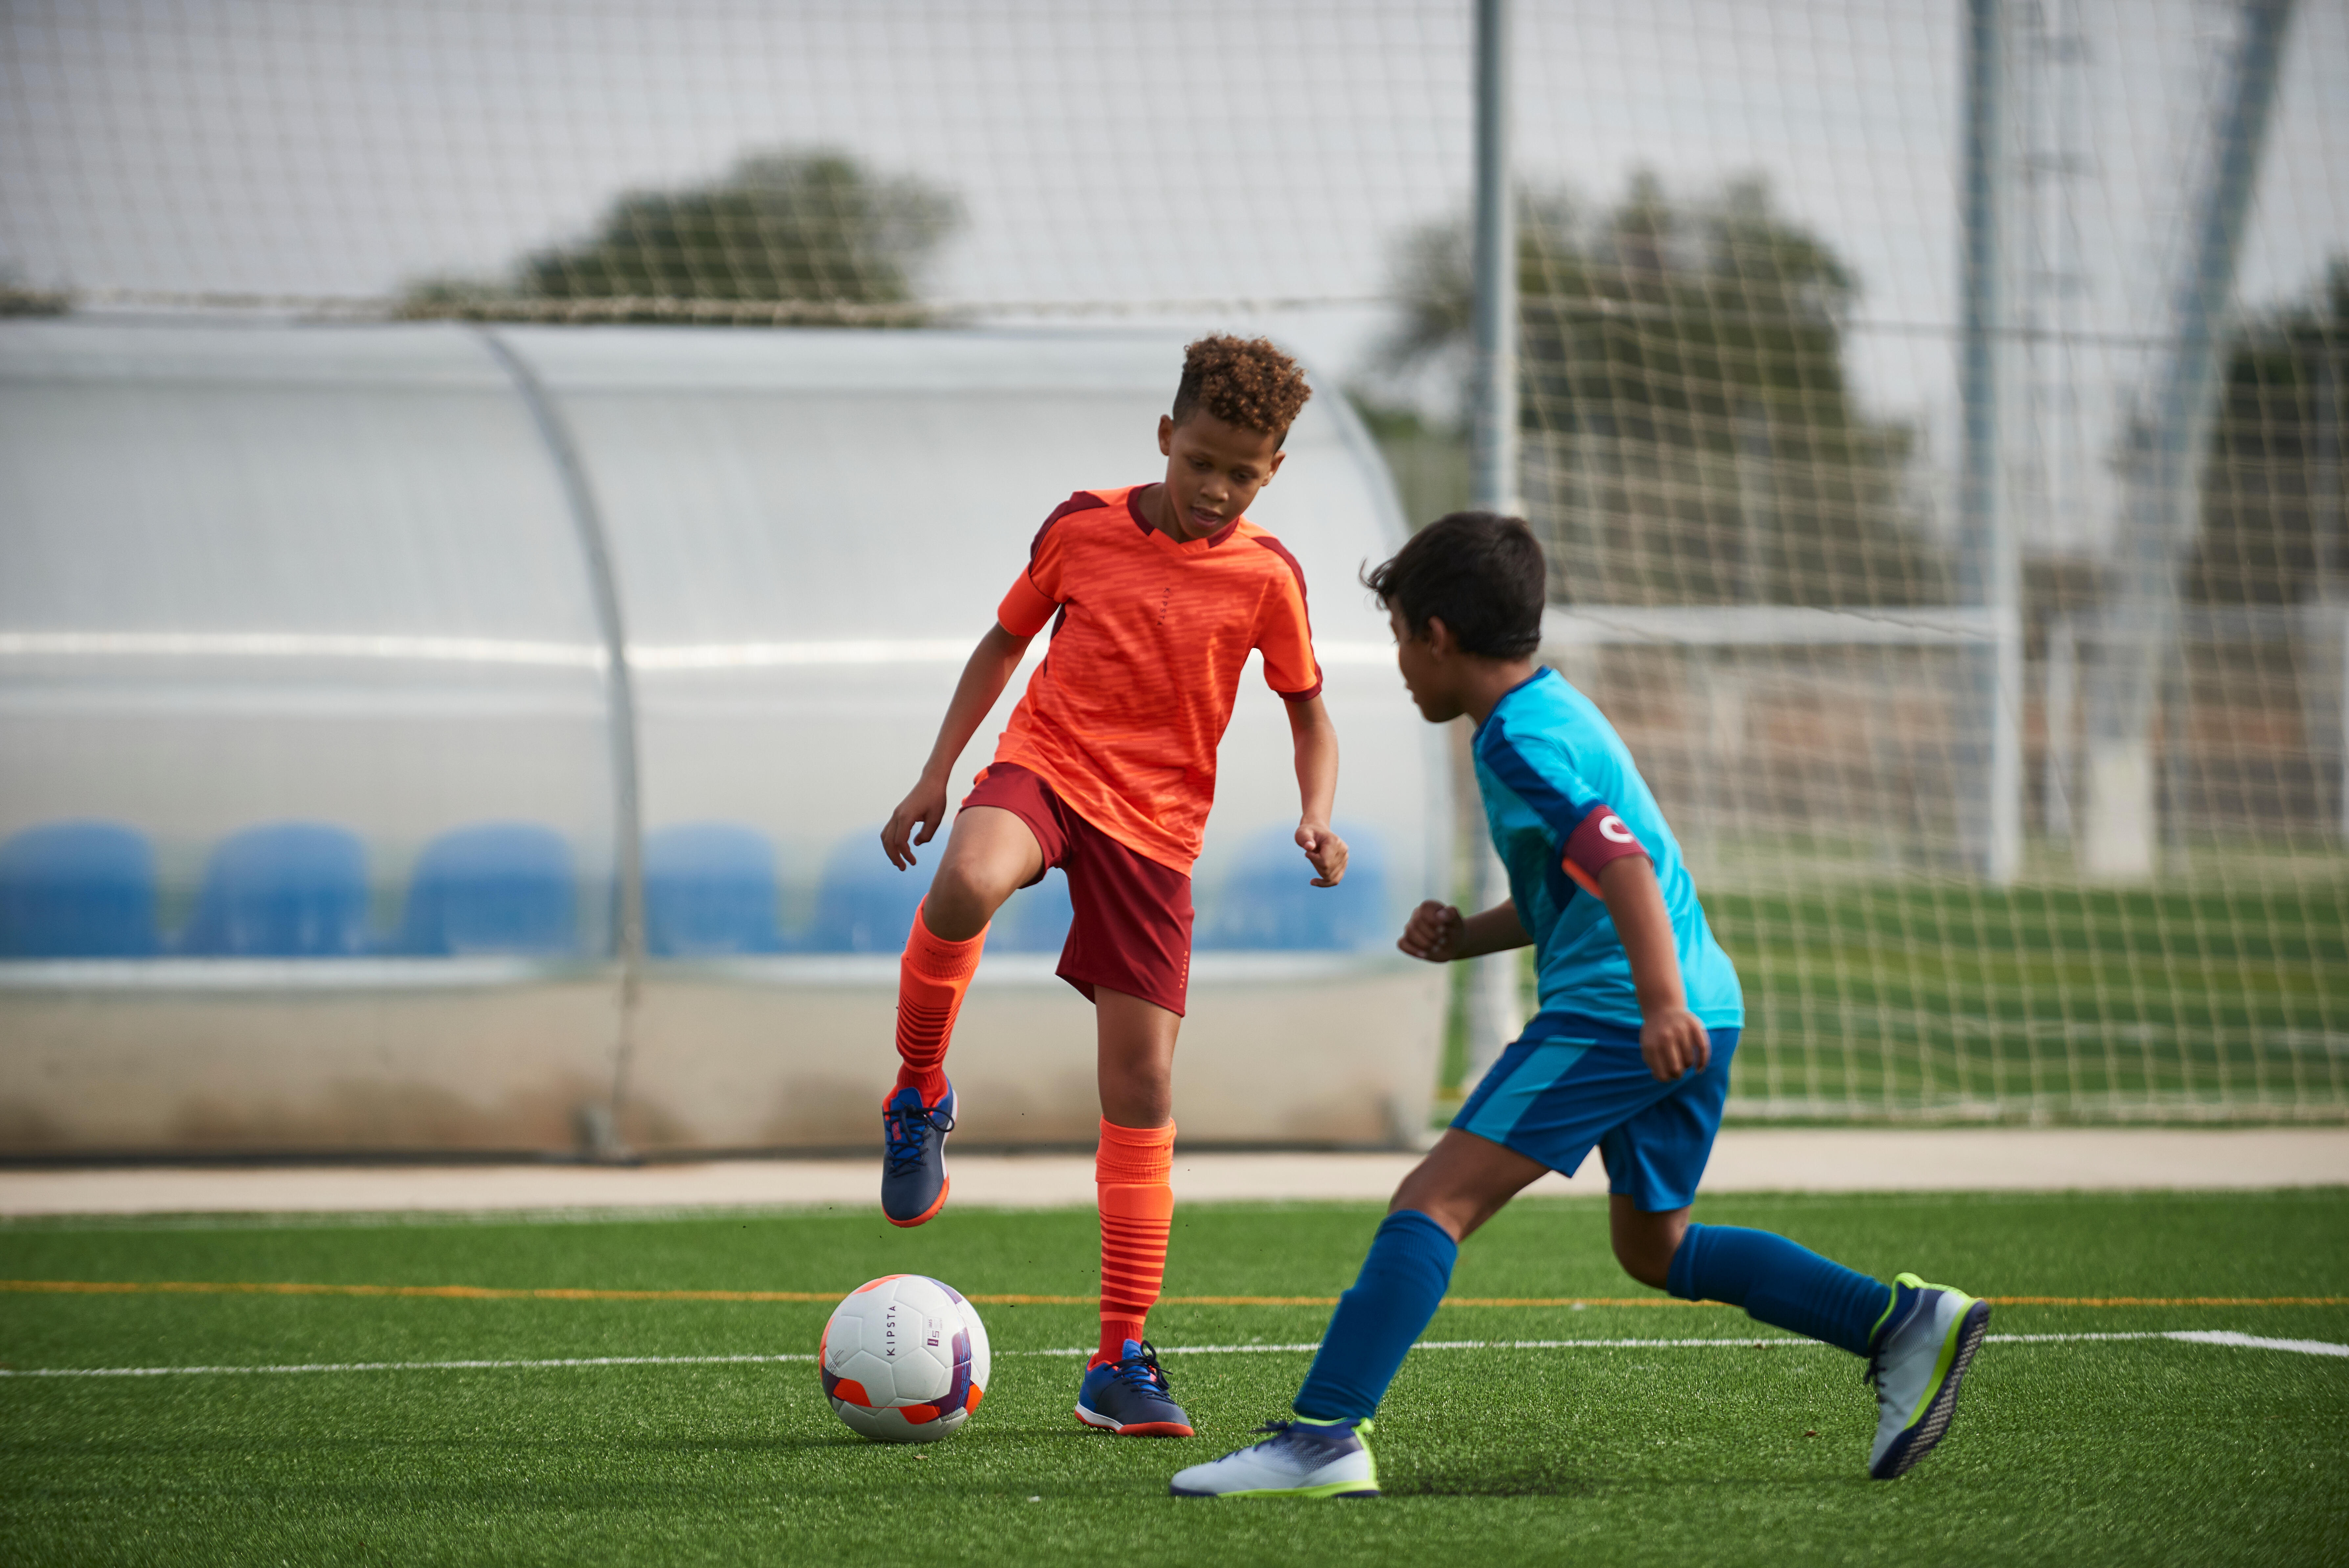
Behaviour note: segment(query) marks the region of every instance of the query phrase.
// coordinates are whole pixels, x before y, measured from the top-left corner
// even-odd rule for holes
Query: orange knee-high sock
[[[930,931],[918,907],[901,963],[895,1044],[902,1061],[895,1090],[911,1085],[917,1087],[926,1102],[935,1103],[946,1093],[947,1083],[942,1065],[958,1010],[980,960],[987,929],[963,941],[947,941]]]
[[[1154,1128],[1127,1128],[1104,1122],[1101,1122],[1096,1173],[1102,1238],[1100,1347],[1089,1365],[1098,1366],[1119,1359],[1124,1340],[1143,1338],[1147,1314],[1160,1294],[1172,1217],[1171,1153],[1176,1127],[1172,1124]]]

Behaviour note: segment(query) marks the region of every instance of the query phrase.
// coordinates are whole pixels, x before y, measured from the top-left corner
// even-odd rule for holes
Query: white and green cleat
[[[1895,1480],[1922,1459],[1943,1437],[1952,1416],[1961,1381],[1985,1334],[1990,1314],[1990,1304],[1948,1287],[1930,1284],[1912,1273],[1897,1275],[1893,1299],[1877,1335],[1866,1375],[1875,1389],[1880,1417],[1868,1472],[1873,1480]]]
[[[1370,1419],[1336,1422],[1277,1422],[1257,1429],[1274,1434],[1265,1441],[1179,1472],[1170,1480],[1170,1495],[1181,1497],[1367,1498],[1379,1495],[1375,1462],[1363,1438],[1372,1430]]]

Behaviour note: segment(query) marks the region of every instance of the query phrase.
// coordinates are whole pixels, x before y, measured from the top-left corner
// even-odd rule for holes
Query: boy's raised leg
[[[926,901],[917,910],[901,961],[895,1042],[901,1063],[896,1082],[884,1104],[885,1164],[882,1195],[885,1216],[894,1226],[909,1227],[925,1223],[943,1209],[950,1184],[944,1167],[943,1146],[955,1123],[957,1099],[943,1070],[943,1059],[962,1000],[981,957],[986,929],[959,942],[943,940],[927,927]]]
[[[978,968],[990,917],[1010,893],[1041,870],[1042,853],[1028,826],[1012,812],[975,805],[957,818],[948,846],[928,895],[918,908],[901,962],[895,1043],[901,1061],[897,1080],[883,1106],[885,1153],[882,1196],[885,1219],[901,1228],[923,1224],[942,1210],[949,1190],[942,1150],[959,1107],[942,1066],[959,1007]]]

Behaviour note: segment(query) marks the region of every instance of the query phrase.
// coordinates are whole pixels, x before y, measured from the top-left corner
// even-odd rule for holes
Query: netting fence
[[[2349,10],[2333,0],[1519,4],[1513,56],[1523,503],[1550,548],[1556,605],[1548,652],[1620,725],[1682,836],[1753,1007],[1733,1108],[1748,1116],[2282,1118],[2349,1116],[2349,566],[2340,464],[2349,317]],[[191,313],[888,327],[1124,321],[1264,331],[1303,348],[1371,422],[1415,521],[1466,503],[1474,18],[1469,4],[1248,0],[1143,8],[1109,0],[884,0],[859,5],[636,0],[21,0],[0,12],[0,296],[11,313]],[[1985,591],[1981,545],[1990,522],[2021,556],[2012,603]],[[1968,212],[1996,213],[1996,246],[1968,272]],[[1985,38],[1997,90],[1968,96]]]

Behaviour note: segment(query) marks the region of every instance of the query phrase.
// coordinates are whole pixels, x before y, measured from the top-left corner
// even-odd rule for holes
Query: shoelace
[[[1894,1330],[1907,1323],[1907,1314],[1902,1314],[1897,1322],[1888,1322],[1881,1335],[1869,1354],[1862,1373],[1862,1382],[1870,1387],[1880,1402],[1884,1397],[1882,1380],[1884,1354],[1893,1337]],[[1912,1300],[1911,1312],[1916,1310]]]
[[[945,1133],[953,1130],[954,1120],[942,1106],[914,1114],[893,1108],[885,1112],[885,1137],[891,1175],[899,1177],[922,1162],[930,1132]]]
[[[1116,1363],[1115,1374],[1120,1379],[1149,1392],[1164,1396],[1170,1395],[1170,1385],[1158,1361],[1154,1346],[1143,1340],[1137,1353]]]
[[[1311,1446],[1326,1446],[1336,1440],[1332,1435],[1336,1429],[1288,1421],[1273,1421],[1257,1428],[1257,1432],[1273,1434],[1256,1447],[1269,1447],[1287,1444],[1304,1444]],[[1353,1436],[1351,1428],[1347,1428],[1347,1436]]]

